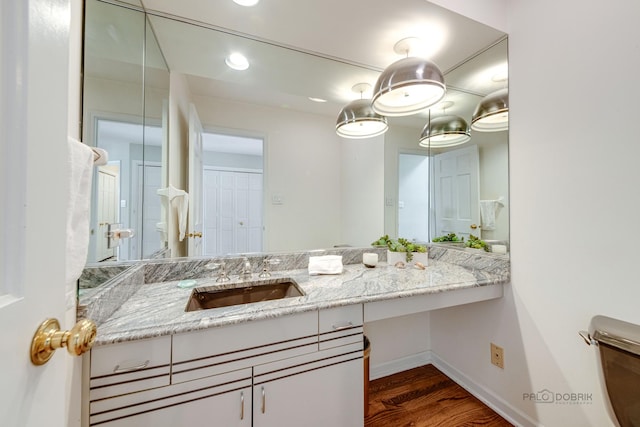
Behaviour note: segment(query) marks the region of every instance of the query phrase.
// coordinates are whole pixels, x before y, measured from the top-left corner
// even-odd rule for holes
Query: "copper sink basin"
[[[186,305],[185,311],[193,311],[224,307],[294,297],[304,296],[303,292],[295,281],[290,278],[279,278],[245,283],[241,283],[236,287],[221,289],[209,288],[194,288]]]

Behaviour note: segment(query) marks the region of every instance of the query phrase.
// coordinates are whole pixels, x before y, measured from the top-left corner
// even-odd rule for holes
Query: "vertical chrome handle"
[[[262,405],[261,410],[263,414],[265,413],[266,409],[266,395],[265,390],[263,385],[261,389],[262,399]]]
[[[244,393],[245,392],[241,391],[240,396],[241,405],[240,420],[243,420],[244,418]]]

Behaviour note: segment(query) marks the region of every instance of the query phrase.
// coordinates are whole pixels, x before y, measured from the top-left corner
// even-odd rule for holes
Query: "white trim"
[[[430,351],[431,363],[455,382],[466,390],[508,421],[516,426],[533,427],[541,426],[540,424],[524,413],[510,404],[491,390],[473,380],[440,358],[437,354]]]
[[[263,170],[261,169],[245,168],[229,167],[217,166],[208,165],[204,165],[204,170],[216,171],[235,172],[241,172],[252,173],[263,174]]]
[[[376,365],[374,366],[370,365],[370,380],[374,380],[380,378],[418,367],[423,366],[432,362],[432,352],[429,350],[422,352]]]

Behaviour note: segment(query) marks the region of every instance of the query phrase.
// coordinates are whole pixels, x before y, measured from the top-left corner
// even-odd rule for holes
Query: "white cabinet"
[[[88,414],[83,425],[88,426],[131,427],[148,426],[229,427],[310,426],[355,427],[363,425],[363,339],[362,305],[313,311],[256,322],[251,322],[151,339],[98,347],[91,351]]]
[[[363,425],[363,371],[362,344],[353,344],[338,351],[332,350],[322,351],[317,354],[319,360],[315,360],[299,365],[300,360],[288,360],[288,364],[294,366],[287,369],[281,369],[282,362],[254,368],[253,400],[254,404],[253,413],[254,427],[271,427],[294,426],[317,427],[355,427]],[[261,374],[262,371],[272,371]]]
[[[167,408],[104,424],[102,426],[123,427],[164,426],[209,427],[219,426],[224,427],[251,427],[250,403],[251,389],[246,389],[241,391],[231,392],[195,401],[191,401]]]
[[[244,369],[188,382],[131,393],[112,396],[108,398],[90,401],[90,425],[117,427],[164,426],[186,426],[190,427],[207,426],[235,426],[242,427],[251,425],[251,401],[252,369]]]
[[[251,427],[251,388],[243,389],[186,402],[108,422],[99,425],[106,427],[137,427],[152,426],[191,427]]]

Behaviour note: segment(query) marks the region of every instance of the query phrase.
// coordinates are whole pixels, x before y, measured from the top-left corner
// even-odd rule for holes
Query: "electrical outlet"
[[[504,369],[504,352],[503,348],[498,346],[493,343],[491,343],[491,363],[496,366],[502,369]]]

